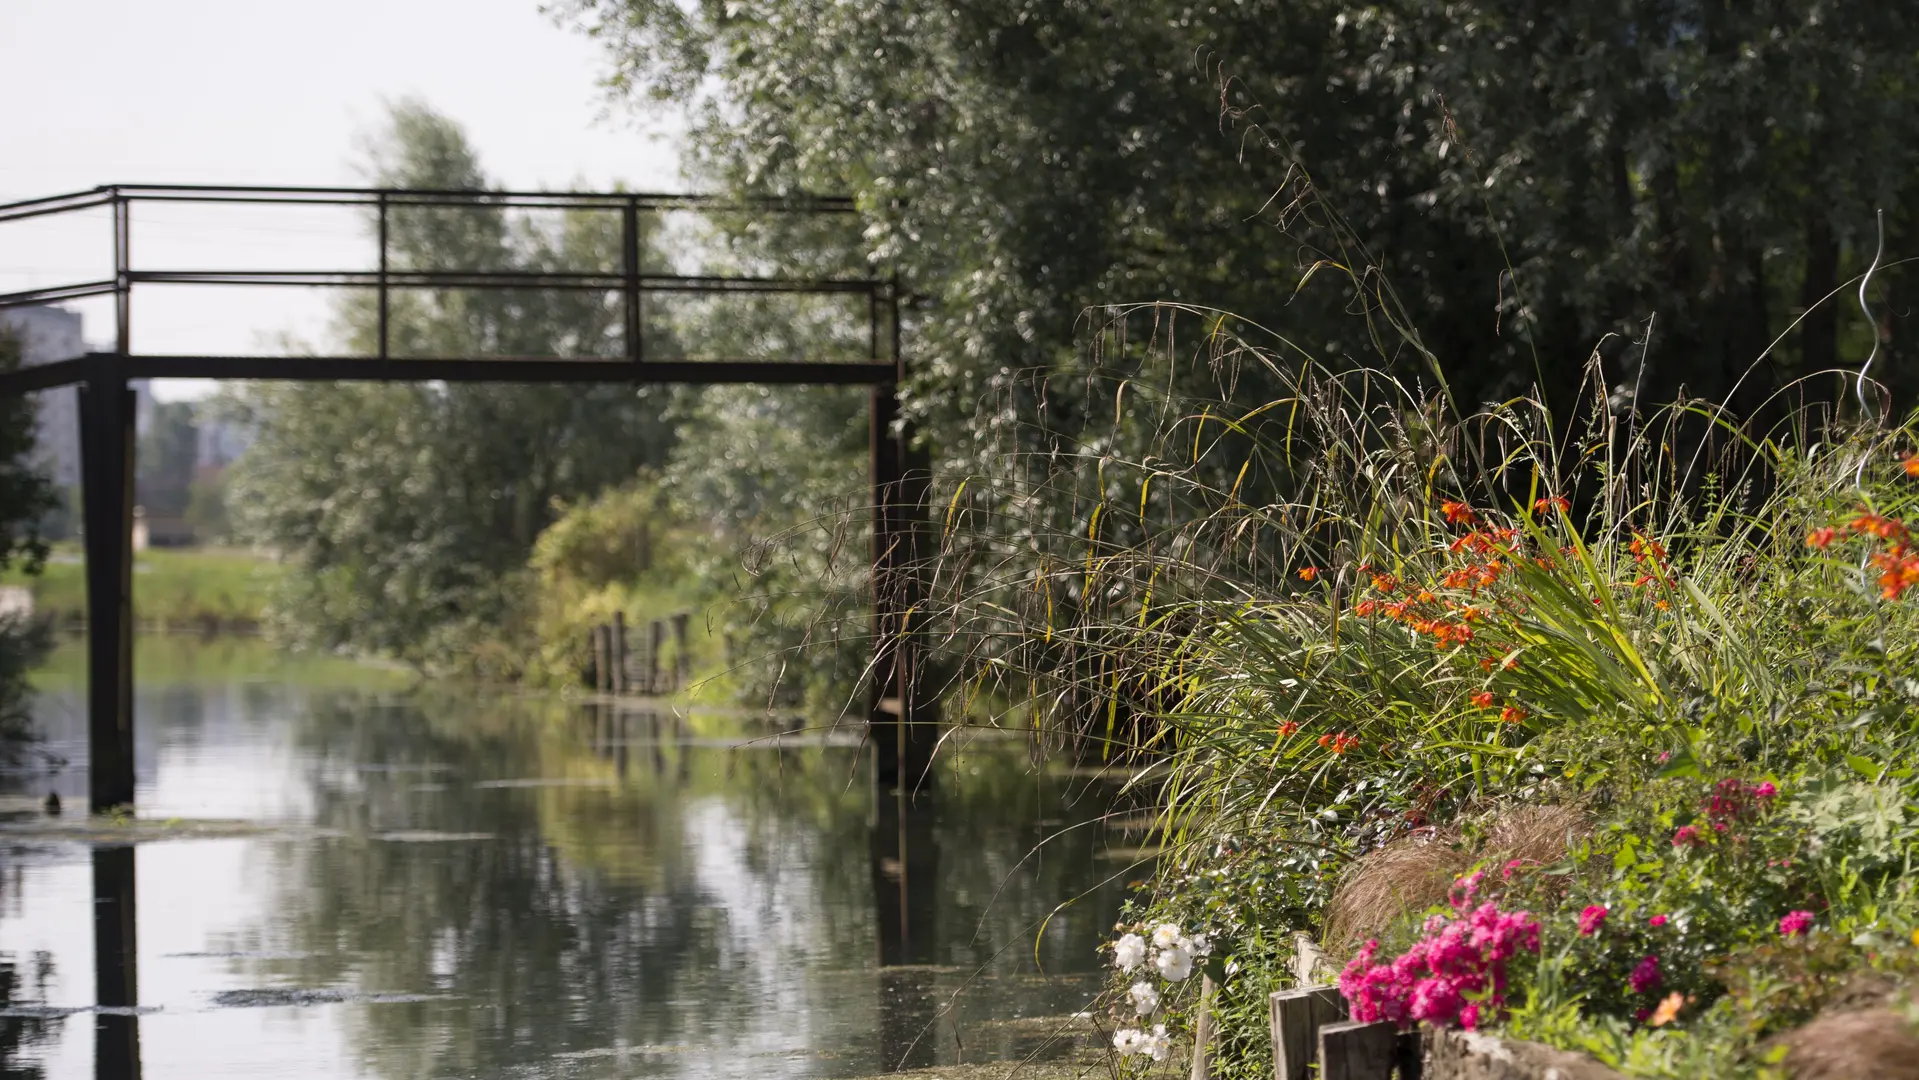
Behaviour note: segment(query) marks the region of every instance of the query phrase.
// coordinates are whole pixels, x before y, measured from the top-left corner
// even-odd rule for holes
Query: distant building
[[[37,393],[36,458],[57,487],[76,490],[81,482],[78,389],[68,386]],[[51,305],[0,309],[0,325],[6,326],[21,341],[24,366],[33,366],[78,357],[89,351],[83,335],[82,317],[79,313]],[[148,380],[134,380],[131,385],[136,395],[136,428],[145,428],[152,402]]]

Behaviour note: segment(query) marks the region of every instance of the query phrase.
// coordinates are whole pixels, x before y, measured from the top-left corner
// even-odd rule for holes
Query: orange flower
[[[1297,573],[1299,578],[1304,581],[1311,582],[1315,580],[1320,572],[1319,568],[1312,566],[1300,567]]]
[[[1354,614],[1359,617],[1369,617],[1374,613],[1377,607],[1377,602],[1373,600],[1369,599],[1359,602],[1353,609]]]
[[[1909,452],[1902,456],[1901,460],[1902,468],[1908,476],[1919,477],[1919,455]]]
[[[1462,523],[1472,523],[1475,519],[1475,514],[1466,503],[1455,501],[1446,501],[1439,507],[1449,523],[1457,524]]]
[[[1380,592],[1391,593],[1397,588],[1398,580],[1391,574],[1377,573],[1372,576],[1372,586]]]
[[[1890,550],[1872,555],[1872,563],[1882,571],[1879,580],[1882,597],[1888,600],[1898,600],[1907,589],[1919,584],[1919,555],[1915,555],[1903,544],[1897,544]]]
[[[1808,546],[1820,549],[1826,549],[1837,538],[1837,530],[1832,527],[1822,527],[1813,530],[1807,535],[1806,542]]]
[[[1887,540],[1903,539],[1907,531],[1902,522],[1865,511],[1849,524],[1851,530],[1857,533],[1874,535]]]
[[[1282,738],[1290,737],[1297,732],[1299,728],[1299,724],[1292,721],[1285,721],[1278,726],[1278,735]]]
[[[1473,705],[1480,708],[1489,708],[1493,704],[1495,699],[1494,694],[1490,691],[1482,691],[1472,695],[1470,699]]]
[[[1321,735],[1317,741],[1318,745],[1329,750],[1336,755],[1341,755],[1359,744],[1359,739],[1343,732]]]
[[[1502,708],[1499,715],[1500,722],[1517,723],[1523,721],[1529,715],[1526,710],[1517,706],[1509,705]]]
[[[1534,513],[1543,513],[1549,510],[1557,510],[1563,513],[1569,511],[1570,505],[1566,498],[1558,496],[1539,498],[1533,505]]]
[[[1663,999],[1651,1015],[1647,1022],[1650,1027],[1660,1027],[1674,1021],[1683,1007],[1690,1002],[1688,998],[1680,992],[1675,991]]]
[[[1667,557],[1667,550],[1657,542],[1637,533],[1629,545],[1629,551],[1639,563],[1650,559],[1663,562]]]

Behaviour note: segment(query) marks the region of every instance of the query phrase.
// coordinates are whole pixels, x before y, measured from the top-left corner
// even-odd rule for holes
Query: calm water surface
[[[0,776],[10,813],[0,814],[0,1077],[384,1077],[861,1076],[895,1068],[1073,1053],[1051,1035],[1090,1000],[1098,981],[1096,949],[1116,919],[1122,863],[1102,853],[1095,794],[1031,768],[1020,743],[976,738],[948,762],[931,807],[904,810],[871,792],[854,745],[809,734],[774,740],[745,720],[428,687],[345,665],[294,663],[258,644],[141,643],[137,799],[145,822],[182,822],[131,845],[52,835],[24,799],[57,789],[70,808],[84,807],[84,727],[73,653],[59,655],[37,706],[52,749],[72,760],[64,772]]]

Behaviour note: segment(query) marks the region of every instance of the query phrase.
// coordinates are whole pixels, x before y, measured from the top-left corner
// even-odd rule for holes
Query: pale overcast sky
[[[542,14],[534,0],[0,0],[0,98],[10,105],[0,125],[0,202],[118,183],[355,184],[355,138],[380,123],[384,101],[416,97],[465,126],[491,176],[512,188],[605,188],[617,183],[648,190],[680,190],[677,156],[663,125],[608,106],[595,80],[608,68],[597,46]],[[143,351],[248,352],[279,332],[316,335],[324,324],[323,299],[301,293],[262,296],[253,292],[174,305],[136,303],[136,346]],[[203,265],[261,266],[263,258],[301,267],[326,262],[325,250],[358,251],[352,220],[162,221],[157,214],[135,256],[170,250]],[[69,279],[94,264],[93,234],[55,225],[0,225],[0,292]],[[110,331],[101,308],[79,305],[86,315],[89,340],[103,341]],[[157,387],[162,397],[203,392],[203,386]]]

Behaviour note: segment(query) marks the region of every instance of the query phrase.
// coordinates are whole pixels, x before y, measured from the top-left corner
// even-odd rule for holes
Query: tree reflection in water
[[[305,768],[319,823],[349,837],[279,845],[271,947],[309,957],[296,965],[299,985],[444,995],[440,1000],[363,1009],[353,1017],[359,1053],[389,1076],[453,1075],[569,1060],[578,1076],[643,1071],[714,1075],[762,1073],[772,1060],[808,1075],[851,1075],[955,1060],[1025,1056],[1032,1039],[994,1033],[991,1020],[1067,1013],[1083,1007],[1118,894],[1098,889],[1051,920],[1036,951],[1046,971],[1079,977],[1037,978],[1033,934],[1054,907],[1097,882],[1099,829],[1075,829],[1026,860],[1037,841],[1095,810],[1031,767],[1020,744],[981,740],[949,759],[937,798],[909,807],[871,795],[854,741],[805,735],[740,743],[740,720],[652,711],[424,696],[397,702],[343,694],[316,702],[300,718]]]

